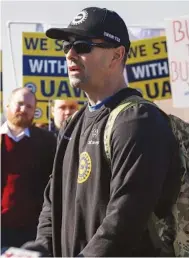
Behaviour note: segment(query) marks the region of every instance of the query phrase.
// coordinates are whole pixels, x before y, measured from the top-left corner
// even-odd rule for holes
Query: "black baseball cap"
[[[46,36],[53,39],[68,40],[70,36],[76,36],[93,39],[94,38],[104,39],[106,41],[113,43],[116,45],[123,45],[128,53],[130,46],[130,42],[128,30],[125,23],[121,17],[115,12],[104,8],[92,7],[83,9],[79,14],[78,12],[77,16],[70,23],[67,28],[51,28],[46,31]]]

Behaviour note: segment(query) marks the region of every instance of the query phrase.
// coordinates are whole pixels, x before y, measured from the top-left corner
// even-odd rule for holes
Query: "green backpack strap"
[[[125,110],[129,108],[138,104],[150,104],[157,107],[158,108],[155,104],[147,100],[145,100],[141,98],[134,98],[134,96],[132,100],[131,98],[126,99],[119,104],[116,108],[112,110],[109,116],[108,120],[106,124],[104,135],[104,145],[106,157],[108,161],[109,165],[111,162],[111,150],[110,145],[111,147],[111,139],[112,129],[114,125],[116,119],[119,114],[120,113]]]

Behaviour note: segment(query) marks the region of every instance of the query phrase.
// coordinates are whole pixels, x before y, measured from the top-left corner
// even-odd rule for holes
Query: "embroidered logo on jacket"
[[[88,142],[88,144],[91,145],[99,145],[98,134],[98,129],[95,129],[95,127],[92,131],[91,141],[90,139]]]
[[[82,183],[86,181],[90,175],[92,166],[91,159],[88,153],[87,152],[83,152],[82,154],[81,152],[79,163],[78,180],[77,179],[78,183]]]

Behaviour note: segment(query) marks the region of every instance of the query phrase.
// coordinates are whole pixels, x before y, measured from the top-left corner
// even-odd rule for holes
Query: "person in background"
[[[55,128],[52,129],[55,133],[57,135],[64,121],[72,115],[77,111],[79,107],[78,108],[78,103],[76,100],[72,99],[64,99],[66,100],[60,99],[55,99],[57,100],[53,100],[52,105],[52,114],[54,122],[54,124]]]
[[[140,103],[119,113],[114,123],[110,140],[111,159],[109,163],[105,153],[104,138],[105,127],[110,114],[121,102],[130,99],[142,99],[142,95],[137,90],[127,87],[123,73],[130,45],[128,31],[124,21],[116,12],[103,8],[89,7],[84,9],[76,16],[72,20],[67,28],[52,28],[46,31],[46,35],[53,39],[63,40],[63,48],[67,62],[70,85],[74,88],[83,89],[88,99],[88,104],[81,108],[67,125],[60,130],[52,175],[46,188],[43,208],[39,218],[37,237],[35,242],[26,244],[23,248],[36,250],[43,249],[50,255],[56,257],[138,257],[145,256],[156,257],[160,254],[151,240],[148,228],[148,223],[153,212],[156,211],[163,216],[171,211],[175,187],[178,183],[178,175],[177,170],[178,164],[177,145],[166,117],[158,108],[147,103]]]
[[[7,108],[6,115],[7,119],[0,129],[1,139],[1,247],[3,248],[11,246],[18,247],[27,241],[35,239],[39,214],[41,210],[43,201],[43,192],[52,171],[53,162],[56,148],[56,139],[53,134],[42,129],[36,127],[32,125],[36,104],[36,99],[34,94],[27,88],[18,88],[12,91]]]

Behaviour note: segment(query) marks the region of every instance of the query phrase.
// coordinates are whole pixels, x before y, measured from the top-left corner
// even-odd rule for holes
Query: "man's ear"
[[[113,63],[118,63],[116,62],[121,63],[125,55],[125,50],[124,46],[119,46],[121,47],[118,47],[114,49],[113,58],[112,59]]]

